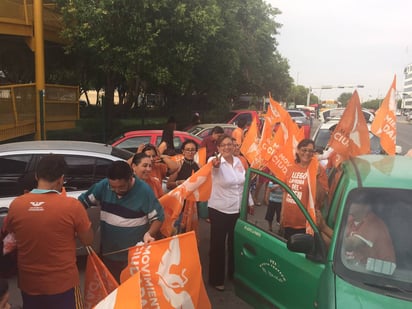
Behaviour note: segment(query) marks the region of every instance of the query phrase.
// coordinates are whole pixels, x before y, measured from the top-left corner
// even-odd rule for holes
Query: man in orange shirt
[[[93,235],[91,223],[83,206],[77,199],[66,196],[62,191],[64,180],[64,173],[66,166],[63,155],[46,155],[40,161],[36,169],[36,177],[38,181],[38,187],[30,192],[16,198],[10,205],[7,224],[7,230],[15,234],[18,256],[18,282],[22,295],[24,309],[50,308],[71,309],[82,308],[81,295],[79,285],[79,275],[76,263],[76,235],[84,245],[92,245]]]
[[[232,132],[232,138],[234,138],[239,146],[241,146],[244,139],[244,130],[247,124],[247,120],[244,118],[240,118],[237,124],[238,127],[234,130]]]

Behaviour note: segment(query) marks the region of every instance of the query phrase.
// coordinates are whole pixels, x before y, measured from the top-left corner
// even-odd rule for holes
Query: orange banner
[[[141,273],[137,272],[123,283],[116,289],[94,307],[94,309],[137,309],[142,308],[141,298],[140,293],[140,274]]]
[[[396,155],[396,111],[397,107],[396,100],[396,74],[391,86],[379,109],[376,111],[374,119],[371,126],[371,131],[380,138],[380,142],[383,149],[387,154],[392,155]]]
[[[164,309],[171,308],[210,309],[211,305],[203,283],[201,267],[195,235],[193,231],[183,234],[181,234],[144,245],[134,247],[129,250],[129,264],[125,270],[121,273],[121,282],[125,281],[137,272],[140,272],[141,280],[141,298],[142,308],[160,308]]]
[[[356,90],[355,90],[345,109],[339,122],[331,135],[329,142],[329,147],[333,149],[340,156],[334,156],[333,160],[333,164],[338,165],[344,160],[362,154],[366,154],[370,152],[370,144],[369,131],[362,110],[358,94]]]
[[[97,304],[119,286],[119,285],[110,272],[94,251],[92,249],[88,250],[89,254],[87,258],[87,261],[85,273],[84,300],[84,309],[90,309]]]
[[[210,161],[209,163],[200,168],[198,171],[188,178],[185,182],[161,197],[159,201],[164,208],[165,218],[161,228],[161,232],[164,236],[168,237],[173,234],[174,224],[182,210],[184,200],[195,201],[206,201],[210,198],[212,184],[211,179],[211,174],[212,164]]]

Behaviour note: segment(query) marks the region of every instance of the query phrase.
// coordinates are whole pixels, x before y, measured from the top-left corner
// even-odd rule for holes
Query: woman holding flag
[[[316,192],[328,192],[328,182],[325,170],[319,163],[314,155],[315,151],[315,145],[313,140],[309,139],[304,139],[297,145],[296,158],[294,164],[288,170],[286,177],[286,182],[309,212],[309,207],[315,207],[316,199]],[[281,216],[281,227],[284,233],[284,237],[288,240],[293,235],[299,233],[306,233],[306,220],[299,208],[289,194],[284,194],[283,198]],[[316,187],[320,185],[323,190]]]
[[[199,165],[195,162],[194,158],[196,153],[197,153],[198,147],[194,140],[189,139],[182,143],[181,149],[183,154],[183,159],[179,168],[179,169],[170,175],[167,182],[167,189],[172,190],[181,184],[192,175],[199,170]],[[175,224],[175,226],[177,229],[177,233],[187,232],[191,230],[197,230],[198,220],[196,202],[194,201],[185,200],[184,203],[181,214]]]

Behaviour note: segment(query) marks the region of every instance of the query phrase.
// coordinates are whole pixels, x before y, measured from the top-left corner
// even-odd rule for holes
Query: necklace
[[[191,160],[184,158],[184,162],[189,165],[190,165],[190,166],[194,164],[194,162],[195,161]]]

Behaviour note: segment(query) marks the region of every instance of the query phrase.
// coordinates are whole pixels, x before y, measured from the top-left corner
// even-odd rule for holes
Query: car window
[[[189,132],[200,137],[204,139],[205,138],[211,134],[212,128],[208,129],[203,130],[200,134],[195,134],[191,132]]]
[[[65,187],[68,192],[82,190],[86,190],[95,183],[107,176],[107,172],[108,168],[112,163],[113,161],[106,159],[87,156],[73,155],[65,155],[65,160],[68,166],[67,171],[65,175]]]
[[[283,197],[283,192],[275,180],[271,180],[268,178],[251,172],[251,186],[250,190],[253,194],[258,188],[258,199],[263,200],[262,206],[256,206],[253,214],[247,215],[246,220],[249,223],[260,229],[277,237],[283,241],[286,242],[279,224],[280,219],[281,207],[278,201]]]
[[[0,157],[0,197],[4,197],[15,196],[19,195],[23,193],[23,183],[22,183],[24,175],[28,172],[30,162],[32,158],[32,155],[25,155],[12,155]]]
[[[137,137],[131,137],[123,141],[116,146],[117,147],[121,148],[126,149],[134,153],[135,153],[139,145],[143,144],[147,144],[150,143],[151,140],[150,136],[139,136]]]
[[[403,291],[410,288],[410,275],[412,271],[412,240],[410,236],[410,223],[412,219],[412,190],[406,190],[386,188],[356,189],[349,193],[339,235],[339,245],[335,259],[338,274],[360,284],[388,287],[390,286]]]

